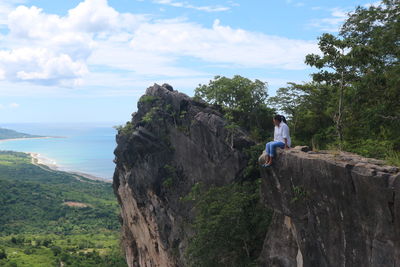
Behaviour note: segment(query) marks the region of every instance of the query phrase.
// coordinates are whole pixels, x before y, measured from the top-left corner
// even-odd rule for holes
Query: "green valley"
[[[118,206],[110,183],[91,180],[81,176],[64,172],[51,170],[44,166],[39,166],[32,164],[32,159],[28,154],[16,152],[0,151],[0,266],[41,266],[127,266],[119,248],[119,233]]]

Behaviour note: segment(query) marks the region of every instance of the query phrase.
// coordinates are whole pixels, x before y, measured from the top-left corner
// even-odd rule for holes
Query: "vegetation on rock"
[[[256,265],[256,260],[260,253],[268,226],[271,218],[271,214],[260,202],[259,182],[246,182],[244,183],[235,183],[219,187],[213,187],[206,190],[199,184],[195,185],[192,191],[185,199],[193,201],[196,211],[196,218],[193,226],[196,233],[190,242],[187,252],[189,260],[191,266],[245,266]]]

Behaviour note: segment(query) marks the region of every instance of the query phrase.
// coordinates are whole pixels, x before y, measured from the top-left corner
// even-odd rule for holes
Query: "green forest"
[[[399,62],[400,52],[400,2],[395,0],[384,0],[380,6],[372,6],[368,8],[360,7],[350,14],[337,36],[330,34],[323,34],[318,40],[320,54],[311,54],[306,56],[305,61],[308,65],[316,68],[316,72],[312,74],[312,81],[304,84],[291,83],[287,87],[279,89],[277,96],[270,99],[271,104],[289,116],[291,130],[296,144],[309,144],[315,149],[338,149],[357,153],[364,156],[384,159],[388,160],[389,164],[400,165],[400,66]]]
[[[111,184],[105,182],[90,180],[83,177],[63,172],[50,170],[45,166],[38,166],[31,163],[32,159],[28,154],[18,152],[0,151],[0,266],[26,266],[33,267],[60,266],[61,262],[65,266],[126,266],[119,244],[119,236],[118,205],[113,193]]]

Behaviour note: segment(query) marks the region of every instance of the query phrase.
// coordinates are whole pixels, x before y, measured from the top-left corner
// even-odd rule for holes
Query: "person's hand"
[[[289,149],[289,148],[286,144],[284,148],[285,149]]]

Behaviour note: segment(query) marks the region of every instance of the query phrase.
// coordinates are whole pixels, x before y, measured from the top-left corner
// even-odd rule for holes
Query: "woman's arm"
[[[289,129],[287,125],[285,123],[283,126],[282,132],[282,136],[285,142],[285,149],[288,148],[289,148],[288,142],[289,134]]]
[[[284,138],[285,143],[284,141],[285,145],[285,147],[283,148],[288,149],[289,147],[287,141],[288,141],[287,138]]]

